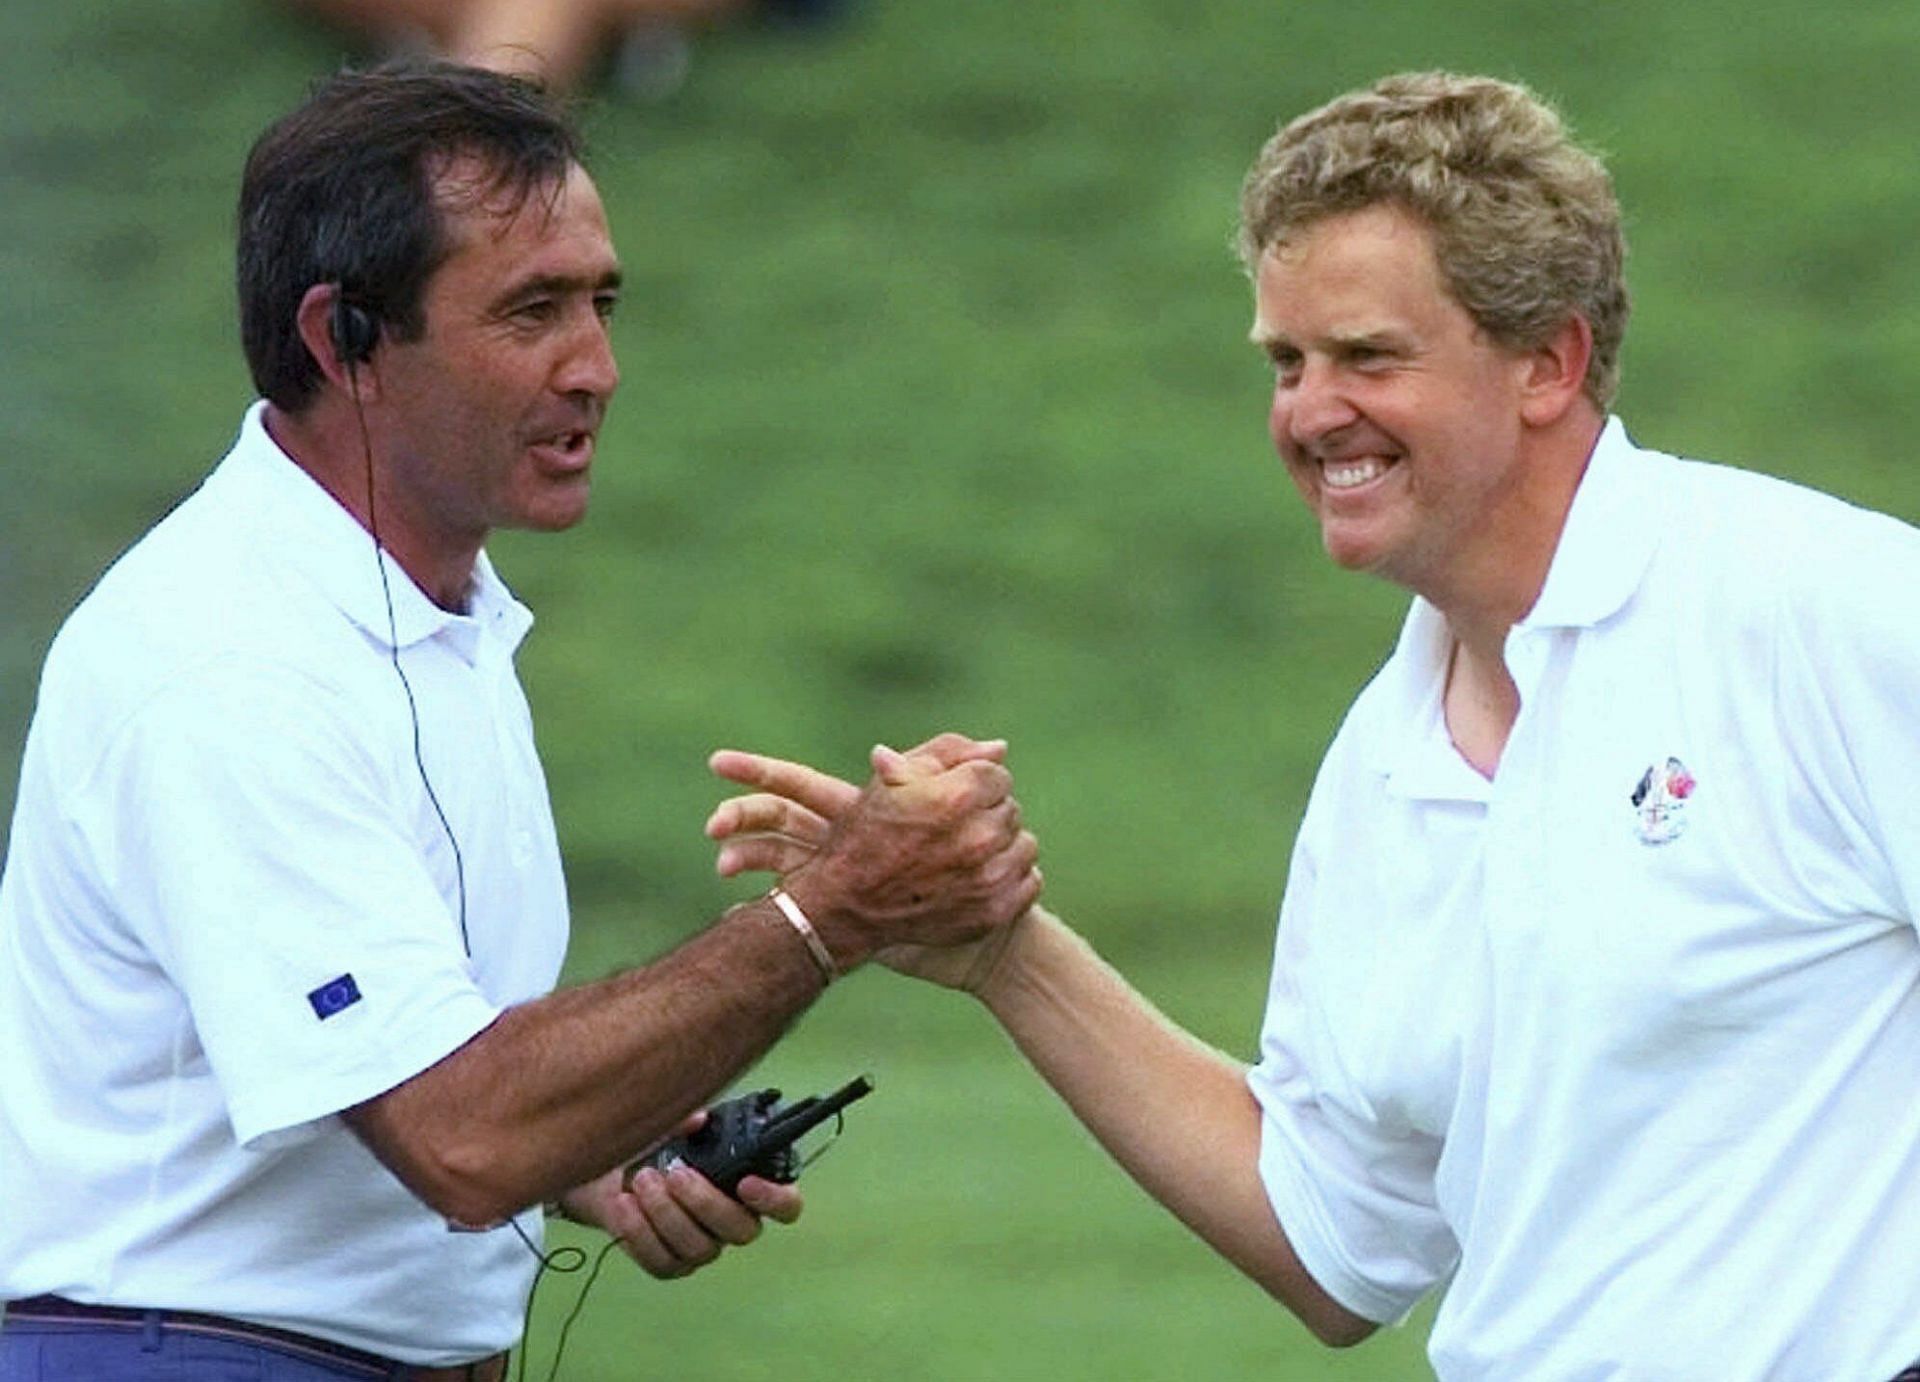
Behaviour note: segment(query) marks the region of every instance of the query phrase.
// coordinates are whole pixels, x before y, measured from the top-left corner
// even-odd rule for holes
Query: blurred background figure
[[[557,89],[575,89],[605,74],[614,87],[632,96],[655,100],[672,94],[683,83],[690,63],[692,35],[700,29],[738,18],[763,18],[786,24],[823,21],[843,9],[845,0],[291,0],[295,6],[344,27],[382,50],[428,52],[483,66],[536,76]]]

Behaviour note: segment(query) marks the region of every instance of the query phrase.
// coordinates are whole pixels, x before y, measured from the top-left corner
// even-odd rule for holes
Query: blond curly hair
[[[1588,321],[1594,342],[1583,391],[1604,412],[1618,387],[1620,351],[1629,310],[1624,274],[1625,242],[1612,181],[1597,155],[1578,145],[1552,106],[1522,85],[1485,77],[1426,72],[1393,75],[1335,100],[1286,124],[1261,150],[1243,183],[1238,251],[1250,274],[1267,251],[1324,218],[1383,204],[1397,205],[1430,227],[1440,272],[1454,297],[1494,342],[1511,350],[1543,345],[1574,313]]]

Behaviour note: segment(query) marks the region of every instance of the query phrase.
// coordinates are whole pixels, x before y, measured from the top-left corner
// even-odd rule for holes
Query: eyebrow
[[[623,285],[623,275],[620,269],[614,268],[592,280],[572,275],[550,274],[536,275],[513,285],[495,301],[496,309],[529,296],[558,295],[584,290],[596,293],[617,290]]]
[[[1404,334],[1388,326],[1379,328],[1339,332],[1323,339],[1322,343],[1337,351],[1350,350],[1357,347],[1387,348],[1403,344]],[[1250,344],[1270,352],[1282,346],[1301,348],[1293,338],[1282,332],[1263,331],[1257,321],[1247,334]]]

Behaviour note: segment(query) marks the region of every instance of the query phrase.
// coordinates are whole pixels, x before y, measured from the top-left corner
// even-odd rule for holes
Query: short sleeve
[[[419,790],[378,758],[339,696],[291,668],[227,658],[174,682],[135,713],[105,750],[72,818],[126,924],[184,996],[203,1055],[225,1096],[235,1135],[244,1144],[282,1135],[387,1091],[451,1053],[499,1015],[473,983],[454,911],[429,871],[413,806]]]
[[[1368,1117],[1365,1098],[1344,1079],[1333,1034],[1317,1009],[1313,973],[1315,963],[1317,872],[1311,837],[1315,822],[1311,807],[1297,843],[1281,913],[1259,1061],[1249,1073],[1249,1085],[1263,1112],[1260,1171],[1276,1217],[1308,1272],[1337,1302],[1365,1318],[1382,1323],[1396,1322],[1451,1271],[1458,1258],[1458,1245],[1435,1203],[1434,1176],[1440,1144],[1433,1139],[1387,1132]]]
[[[1887,914],[1914,925],[1920,888],[1920,630],[1908,602],[1920,587],[1920,531],[1891,517],[1835,504],[1837,521],[1817,536],[1818,550],[1783,565],[1779,699],[1781,724],[1805,772],[1854,841],[1864,877],[1882,899]]]

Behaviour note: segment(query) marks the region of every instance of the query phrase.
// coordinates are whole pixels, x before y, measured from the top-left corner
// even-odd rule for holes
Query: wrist
[[[1033,947],[1041,942],[1041,933],[1050,924],[1058,928],[1062,923],[1036,904],[1018,917],[1006,928],[999,943],[983,951],[960,986],[996,1014],[1012,988],[1020,983]]]
[[[799,938],[820,975],[823,988],[831,985],[840,975],[838,964],[802,907],[782,886],[776,885],[767,893],[767,899],[789,924]]]
[[[802,868],[784,876],[767,897],[783,924],[791,927],[827,979],[847,974],[871,957],[875,948],[867,938],[858,918],[841,904],[829,880],[820,878],[809,868]],[[773,893],[782,893],[791,905],[792,911],[774,899]],[[794,921],[794,911],[806,922],[805,927]]]

